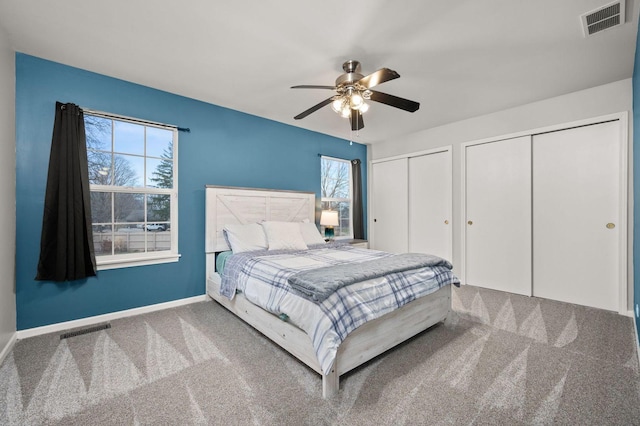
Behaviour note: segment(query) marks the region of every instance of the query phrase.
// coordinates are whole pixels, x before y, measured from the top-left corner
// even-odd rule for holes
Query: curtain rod
[[[317,156],[320,157],[327,157],[336,159],[341,160],[348,161],[350,162],[354,160],[355,159],[350,159],[339,157],[328,155],[320,153],[318,153]],[[360,161],[362,160],[358,159],[356,160],[360,160]]]
[[[102,111],[93,110],[88,108],[80,107],[82,111],[91,114],[98,115],[110,118],[122,119],[128,121],[145,124],[149,124],[158,126],[165,127],[173,128],[181,132],[185,132],[190,133],[190,128],[179,127],[179,126],[168,124],[156,122],[148,120],[137,119],[123,116],[111,113],[107,113]],[[62,104],[61,108],[65,110],[65,104]]]
[[[175,125],[168,124],[156,122],[148,120],[136,119],[115,114],[110,113],[106,113],[101,111],[92,110],[87,108],[81,108],[86,112],[91,114],[102,115],[111,118],[124,119],[129,121],[166,127],[174,128],[179,131],[184,132],[190,133],[190,128],[186,128]]]
[[[328,157],[343,160],[347,161],[351,161],[350,159],[339,157],[334,156],[320,153],[318,153],[317,156],[320,157]]]

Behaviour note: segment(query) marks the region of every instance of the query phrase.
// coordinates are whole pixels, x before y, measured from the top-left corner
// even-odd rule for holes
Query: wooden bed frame
[[[336,359],[330,372],[323,374],[308,335],[303,330],[281,319],[246,300],[242,294],[238,294],[232,301],[219,294],[220,278],[215,271],[215,254],[229,249],[222,233],[225,224],[243,224],[269,220],[300,222],[305,219],[315,222],[315,194],[307,192],[269,190],[212,186],[208,185],[206,189],[206,238],[207,292],[210,297],[252,326],[322,376],[323,397],[327,398],[337,394],[339,387],[339,377],[415,335],[446,319],[451,309],[451,285],[446,286],[431,294],[416,300],[375,320],[366,323],[349,334],[338,349]]]

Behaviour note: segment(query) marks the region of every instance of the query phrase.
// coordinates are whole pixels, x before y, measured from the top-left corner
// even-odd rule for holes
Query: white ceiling
[[[342,72],[341,65],[346,59],[360,60],[365,75],[385,66],[398,72],[402,77],[375,87],[380,91],[420,102],[422,107],[412,114],[375,102],[364,116],[365,126],[353,140],[363,143],[371,143],[432,127],[631,77],[633,70],[638,12],[637,2],[627,0],[627,24],[584,39],[579,16],[605,4],[611,0],[474,0],[444,1],[326,0],[313,2],[302,0],[229,0],[225,1],[125,0],[93,1],[81,0],[0,0],[0,21],[14,50],[345,139],[351,137],[349,122],[326,107],[299,121],[292,117],[332,95],[332,91],[289,89],[298,84],[331,85]]]

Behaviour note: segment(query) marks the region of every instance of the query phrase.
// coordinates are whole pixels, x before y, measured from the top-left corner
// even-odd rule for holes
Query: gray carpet
[[[190,424],[338,425],[536,424],[625,425],[640,424],[640,380],[632,320],[610,312],[465,286],[454,291],[453,302],[456,315],[444,325],[438,325],[342,378],[340,394],[328,401],[321,398],[321,378],[214,302],[205,302],[111,322],[113,328],[61,340],[57,334],[19,340],[0,368],[0,425],[46,424],[83,425]]]

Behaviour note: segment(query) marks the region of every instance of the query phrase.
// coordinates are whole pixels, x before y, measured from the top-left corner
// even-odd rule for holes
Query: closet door
[[[467,284],[526,295],[531,295],[531,137],[527,136],[512,139],[465,147],[465,209],[466,213],[465,234],[465,280]]]
[[[373,214],[373,239],[371,248],[394,253],[402,253],[408,251],[408,160],[405,158],[372,164],[372,192],[373,198],[372,202]]]
[[[534,272],[533,295],[541,297],[617,311],[619,307],[620,273],[620,184],[621,180],[620,171],[621,140],[619,121],[614,121],[533,136],[533,216],[534,238],[533,264]]]
[[[452,259],[451,202],[452,186],[451,151],[445,151],[409,158],[409,251],[413,252],[433,254],[451,261]]]

